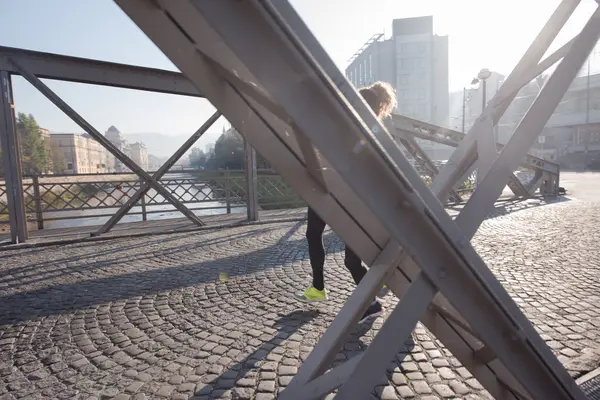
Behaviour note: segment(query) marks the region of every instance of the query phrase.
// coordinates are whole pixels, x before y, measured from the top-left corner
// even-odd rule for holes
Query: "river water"
[[[109,220],[110,216],[100,216],[115,213],[119,206],[118,204],[114,208],[94,209],[44,212],[44,229],[50,229],[100,225]],[[176,198],[182,196],[184,200],[190,200],[195,197],[199,199],[205,198],[200,192],[211,198],[211,190],[201,180],[190,184],[183,184],[177,183],[165,186],[177,194]],[[146,205],[147,220],[157,220],[183,217],[183,215],[170,204],[163,205]],[[202,210],[193,210],[196,215],[201,216],[226,214],[226,204],[222,201],[208,201],[200,203],[185,204],[189,208],[207,208]],[[131,215],[131,213],[142,212],[141,206],[134,206],[128,214],[121,219],[120,223],[142,221],[142,215]],[[184,173],[167,175],[169,180],[196,179],[194,176]],[[246,206],[231,204],[231,213],[245,212]],[[79,217],[74,219],[46,220],[50,218],[65,218],[67,217]],[[122,190],[127,192],[128,187],[123,186]],[[158,196],[156,200],[162,202],[162,197]],[[148,193],[153,197],[153,189]]]

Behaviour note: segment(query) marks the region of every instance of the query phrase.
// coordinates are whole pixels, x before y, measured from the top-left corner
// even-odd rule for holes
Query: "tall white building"
[[[390,83],[396,91],[398,99],[397,113],[412,118],[446,127],[450,126],[449,117],[448,47],[448,37],[435,35],[433,31],[433,16],[394,19],[391,39],[384,39],[382,34],[375,35],[355,54],[346,70],[346,76],[357,87],[365,86],[376,81],[384,81]],[[428,142],[421,142],[422,147],[433,159],[445,159],[450,150],[443,146]]]
[[[145,143],[137,142],[130,145],[131,156],[132,160],[144,170],[149,170],[149,158],[147,149]]]
[[[115,126],[111,126],[105,133],[105,137],[113,144],[122,152],[129,157],[131,157],[131,149],[127,139],[125,139],[121,133]],[[117,172],[129,172],[129,168],[122,163],[122,162],[111,155],[108,155],[107,157],[109,165]]]

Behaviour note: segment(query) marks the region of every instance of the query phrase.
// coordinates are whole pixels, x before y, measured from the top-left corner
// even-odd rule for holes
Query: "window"
[[[424,117],[427,116],[427,104],[422,102],[418,104],[418,111],[419,115]]]
[[[399,98],[402,99],[408,99],[410,98],[409,93],[409,91],[405,89],[399,91]]]
[[[73,163],[67,163],[67,168],[68,170],[72,170],[73,168]]]
[[[415,60],[417,60],[417,68],[421,69],[426,67],[426,58],[422,57],[419,58]]]
[[[420,55],[424,55],[426,51],[426,46],[424,42],[418,42],[416,45],[416,53]]]
[[[399,86],[403,86],[408,85],[409,81],[409,75],[407,74],[400,74],[398,77],[398,84]]]
[[[419,99],[424,99],[425,97],[425,89],[423,88],[419,88],[417,91],[417,96],[415,96]]]
[[[359,70],[358,81],[358,85],[362,85],[363,83],[363,77],[362,64],[363,63],[359,64]]]
[[[369,80],[373,80],[372,62],[372,55],[370,54],[369,53],[368,62]]]
[[[403,58],[402,60],[401,58],[400,64],[401,68],[405,70],[411,70],[412,68],[413,63],[412,62],[413,60],[409,58]]]

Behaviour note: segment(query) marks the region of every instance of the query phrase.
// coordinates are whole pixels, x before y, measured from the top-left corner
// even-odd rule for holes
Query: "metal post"
[[[258,180],[256,162],[256,152],[249,142],[244,138],[245,161],[244,165],[246,186],[247,202],[247,213],[249,221],[259,221],[258,189]]]
[[[590,123],[589,119],[590,115],[589,116],[590,110],[590,75],[591,53],[587,60],[587,68],[586,91],[586,133],[584,137],[585,139],[585,158],[586,168],[589,163],[588,158],[589,147],[590,137]]]
[[[147,217],[146,202],[146,194],[142,195],[140,200],[141,204],[142,214],[142,219],[143,221],[147,221]]]
[[[482,115],[484,111],[485,110],[486,104],[487,81],[488,80],[484,79],[482,81]]]
[[[33,191],[34,193],[34,202],[35,206],[36,218],[38,230],[44,230],[43,216],[40,191],[39,184],[39,177],[35,172],[32,178]]]
[[[7,202],[11,235],[11,243],[15,244],[25,242],[28,237],[26,217],[24,201],[21,166],[21,157],[18,136],[16,130],[16,122],[15,120],[11,78],[9,73],[5,71],[0,71],[0,146],[2,153]]]
[[[464,134],[465,130],[465,122],[466,104],[466,95],[467,91],[466,88],[463,88],[463,96],[462,115],[462,131]]]
[[[226,212],[227,214],[231,214],[231,209],[230,192],[230,188],[229,171],[225,169],[225,180],[224,184],[226,201]]]

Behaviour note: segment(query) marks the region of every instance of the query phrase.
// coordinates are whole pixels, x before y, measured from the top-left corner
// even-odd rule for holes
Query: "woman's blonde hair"
[[[397,104],[395,92],[392,86],[385,82],[380,81],[372,84],[372,85],[359,89],[359,92],[372,109],[375,114],[381,119],[384,119],[390,116]]]

